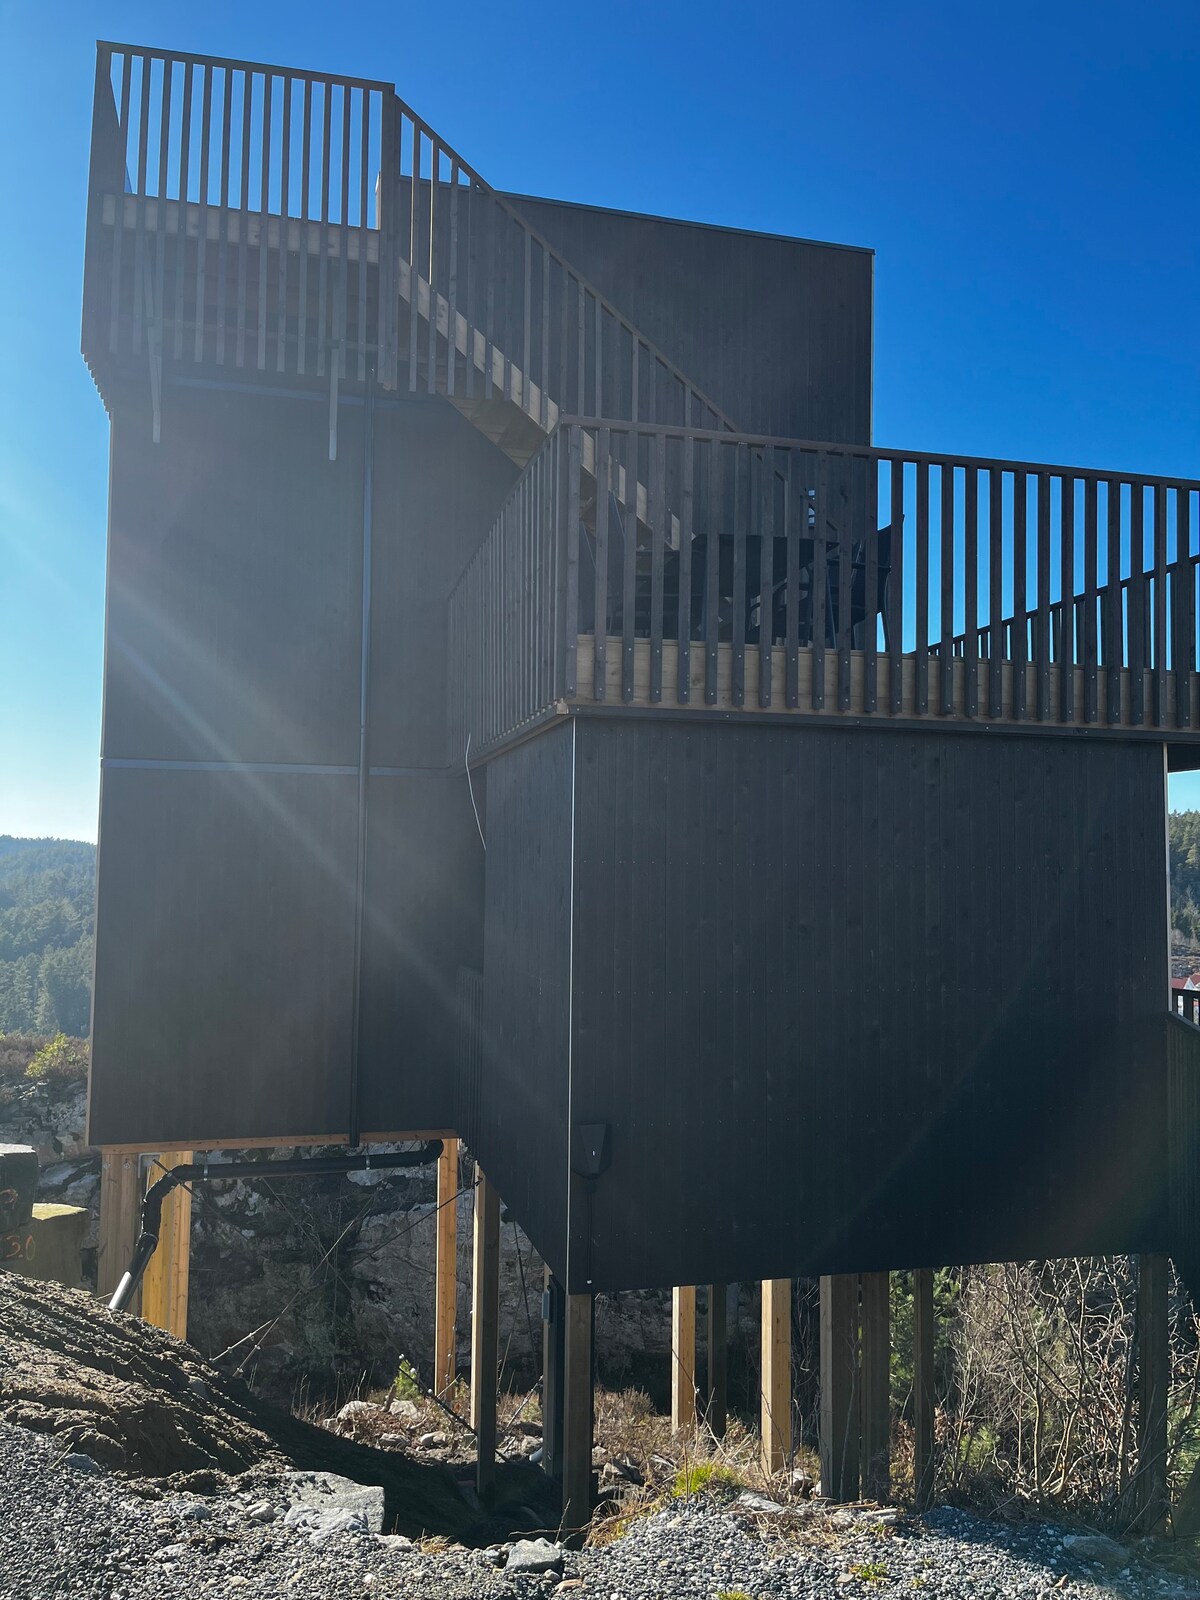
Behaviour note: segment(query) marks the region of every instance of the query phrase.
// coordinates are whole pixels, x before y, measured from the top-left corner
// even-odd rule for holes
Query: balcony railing
[[[557,423],[560,411],[717,428],[731,426],[720,410],[384,82],[103,42],[98,49],[93,121],[84,330],[85,351],[93,361],[149,350],[153,382],[160,382],[163,359],[362,382],[370,368],[385,387],[445,393],[467,410],[498,398],[521,409],[534,427],[534,444]]]
[[[530,463],[450,600],[456,707],[463,744],[482,754],[562,702],[941,720],[1012,726],[1200,730],[1196,690],[1200,482],[1125,473],[748,437],[700,430],[570,421],[558,428]]]

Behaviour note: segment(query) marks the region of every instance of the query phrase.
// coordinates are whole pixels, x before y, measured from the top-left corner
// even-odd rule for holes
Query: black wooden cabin
[[[872,253],[497,193],[385,84],[104,43],[98,54],[82,346],[112,420],[109,571],[91,1139],[161,1149],[461,1133],[568,1293],[1114,1251],[1171,1252],[1194,1274],[1198,1032],[1169,1018],[1166,773],[1200,761],[1197,613],[1198,482],[878,447],[871,442]]]

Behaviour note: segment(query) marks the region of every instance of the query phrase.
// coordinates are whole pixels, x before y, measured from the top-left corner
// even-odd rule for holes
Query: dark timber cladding
[[[775,436],[870,444],[874,255],[868,250],[727,229],[523,196],[508,196],[534,226],[692,377],[742,430]]]
[[[564,1164],[566,1104],[571,1123],[609,1123],[612,1166],[590,1186],[572,1181],[569,1290],[614,1288],[1160,1247],[1166,1222],[1161,1185],[1167,1155],[1161,1033],[1166,919],[1162,749],[1044,739],[1007,740],[940,732],[776,728],[586,717],[492,763],[489,830],[487,959],[509,950],[486,990],[498,1096],[540,1108],[522,1144]],[[561,1211],[551,1191],[522,1193],[520,1215],[559,1271]],[[569,1070],[561,1042],[539,1038],[538,1015],[566,1016],[567,897],[573,979]],[[574,869],[568,878],[564,835],[573,814]],[[698,1178],[718,1168],[727,1176],[720,1193]],[[548,1116],[560,1125],[556,1145],[540,1137]]]
[[[554,1273],[564,1276],[568,1154],[572,897],[572,789],[575,731],[569,722],[521,746],[488,769],[483,1024],[477,1111],[462,1131],[485,1170]]]
[[[363,568],[364,406],[343,403],[337,460],[327,460],[325,406],[316,398],[174,384],[164,393],[162,442],[152,444],[145,410],[119,394],[113,442],[107,656],[91,1134],[98,1143],[337,1137],[349,1132]],[[482,853],[461,756],[447,749],[445,727],[446,593],[515,475],[515,466],[448,406],[406,399],[378,403],[374,413],[369,762],[357,1102],[363,1132],[451,1128],[455,971],[481,963]]]

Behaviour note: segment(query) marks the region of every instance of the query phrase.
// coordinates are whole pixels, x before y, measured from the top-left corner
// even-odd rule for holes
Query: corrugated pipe
[[[412,1150],[372,1154],[364,1152],[346,1156],[295,1158],[273,1161],[203,1162],[182,1164],[167,1170],[146,1192],[141,1208],[140,1231],[131,1260],[108,1304],[111,1311],[125,1309],[158,1245],[163,1203],[172,1190],[181,1184],[219,1180],[337,1174],[363,1170],[387,1170],[419,1167],[435,1163],[442,1151],[442,1141],[433,1139]]]

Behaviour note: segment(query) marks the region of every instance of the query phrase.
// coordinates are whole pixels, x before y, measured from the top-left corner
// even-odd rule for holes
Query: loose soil
[[[113,1312],[86,1293],[0,1271],[0,1418],[52,1438],[64,1454],[78,1452],[141,1483],[146,1493],[183,1490],[213,1493],[245,1475],[264,1483],[292,1469],[332,1472],[361,1483],[383,1486],[390,1530],[412,1536],[438,1535],[470,1542],[478,1516],[444,1462],[416,1460],[396,1450],[379,1450],[311,1425],[256,1397],[243,1382],[218,1370],[187,1345],[133,1316]],[[535,1503],[545,1495],[545,1477],[523,1463],[512,1463],[507,1478],[502,1477],[489,1531],[504,1517],[504,1502]]]

